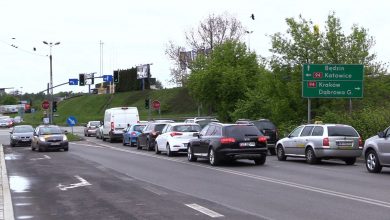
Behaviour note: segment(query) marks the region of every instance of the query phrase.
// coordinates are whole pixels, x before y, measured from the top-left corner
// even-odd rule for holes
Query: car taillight
[[[134,132],[131,132],[131,134],[132,136],[136,136],[136,132],[132,131]]]
[[[259,136],[258,138],[258,142],[263,143],[267,143],[267,138],[263,136]]]
[[[169,135],[172,137],[182,135],[182,133],[178,132],[173,132]]]
[[[329,138],[327,137],[325,138],[323,138],[323,146],[326,147],[326,146],[329,147]]]
[[[359,137],[358,144],[359,142],[359,147],[360,149],[363,148],[363,141],[361,137]]]
[[[111,122],[111,129],[113,132],[114,128],[114,122]]]
[[[221,144],[228,144],[236,142],[235,138],[231,138],[227,137],[229,138],[221,138],[220,140]]]

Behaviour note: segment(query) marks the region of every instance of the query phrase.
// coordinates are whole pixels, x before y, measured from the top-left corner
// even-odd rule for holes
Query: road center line
[[[184,164],[206,168],[208,169],[222,172],[254,179],[282,185],[290,187],[296,188],[307,191],[315,192],[323,194],[342,198],[360,202],[373,205],[379,206],[387,208],[390,208],[390,202],[387,202],[379,200],[363,197],[345,193],[330,190],[311,186],[278,179],[257,175],[231,170],[224,168],[220,168],[204,165],[187,162],[180,160],[171,158],[167,158],[142,152],[136,152],[107,145],[96,146],[87,144],[76,144],[79,145],[97,148],[109,148],[116,151],[127,152],[133,154],[146,156],[175,162]]]
[[[224,216],[218,213],[204,207],[194,203],[192,204],[185,204],[186,206],[191,208],[197,211],[209,216],[210,217],[215,218],[220,217],[224,217]]]

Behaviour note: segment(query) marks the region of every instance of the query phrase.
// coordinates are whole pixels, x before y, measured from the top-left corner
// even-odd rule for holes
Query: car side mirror
[[[378,132],[378,137],[380,138],[384,138],[385,136],[384,132],[382,131],[380,132]]]

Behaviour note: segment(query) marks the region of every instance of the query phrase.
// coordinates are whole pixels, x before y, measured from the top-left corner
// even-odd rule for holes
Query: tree
[[[244,33],[244,29],[240,21],[225,12],[224,14],[218,15],[209,15],[204,21],[200,22],[199,26],[185,33],[186,45],[190,48],[189,50],[194,52],[195,56],[200,53],[202,54],[207,53],[217,46],[228,40],[239,41]],[[184,52],[188,52],[187,47],[175,45],[172,41],[167,45],[166,54],[173,63],[173,68],[171,68],[171,78],[170,82],[180,86],[185,86],[189,75],[187,67],[190,65],[193,57],[184,56],[185,58],[183,59]]]
[[[18,104],[18,98],[14,97],[16,96],[8,95],[4,95],[2,96],[0,102],[1,100],[0,104],[5,105],[13,105]]]
[[[291,18],[287,18],[286,21],[288,28],[285,34],[277,33],[271,36],[272,46],[270,50],[273,56],[269,60],[269,66],[272,72],[263,74],[262,78],[255,90],[247,94],[247,99],[239,103],[235,113],[236,117],[241,115],[254,113],[260,107],[254,102],[260,98],[267,101],[268,105],[262,105],[265,115],[262,117],[270,117],[277,122],[285,122],[292,119],[299,123],[305,118],[307,113],[306,106],[306,100],[301,97],[302,83],[302,65],[306,63],[314,63],[321,64],[325,63],[340,64],[364,64],[366,75],[382,75],[386,72],[386,68],[383,63],[376,62],[376,55],[370,52],[375,44],[373,37],[369,36],[367,29],[353,25],[350,34],[345,34],[342,29],[340,19],[335,16],[335,13],[330,13],[322,30],[310,20],[306,20],[300,15],[298,20]],[[312,112],[313,118],[317,115],[323,114],[329,111],[344,110],[348,107],[348,102],[344,99],[313,99],[312,104]],[[370,93],[370,91],[365,90],[365,94]]]
[[[188,88],[195,99],[204,106],[207,106],[216,111],[220,120],[225,121],[231,121],[232,117],[231,113],[235,110],[236,104],[239,100],[243,98],[248,90],[254,89],[256,80],[259,76],[260,71],[264,68],[258,65],[256,54],[248,52],[245,44],[239,42],[234,40],[229,40],[217,46],[208,57],[201,55],[194,62],[191,68],[192,72],[188,81]]]

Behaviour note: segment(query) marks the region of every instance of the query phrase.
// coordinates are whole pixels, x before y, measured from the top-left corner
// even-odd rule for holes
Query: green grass
[[[148,111],[145,107],[145,99],[149,97],[152,100],[159,100],[161,104],[161,116],[159,116],[158,111],[151,109],[151,118],[164,118],[181,119],[185,117],[193,117],[197,115],[197,106],[194,100],[189,95],[187,89],[183,88],[174,88],[172,89],[140,91],[135,91],[112,94],[101,94],[103,95],[88,94],[62,101],[58,103],[58,111],[53,115],[58,115],[58,117],[54,117],[54,123],[60,125],[66,125],[66,119],[70,116],[74,116],[78,120],[78,124],[82,124],[92,120],[103,120],[105,109],[115,107],[126,106],[137,107],[140,115],[140,120],[148,120]],[[35,126],[41,124],[43,113],[41,110],[34,113],[24,115],[25,124],[31,124]]]
[[[66,135],[68,139],[69,142],[75,141],[79,141],[83,140],[83,138],[77,135],[71,133],[67,133]]]

